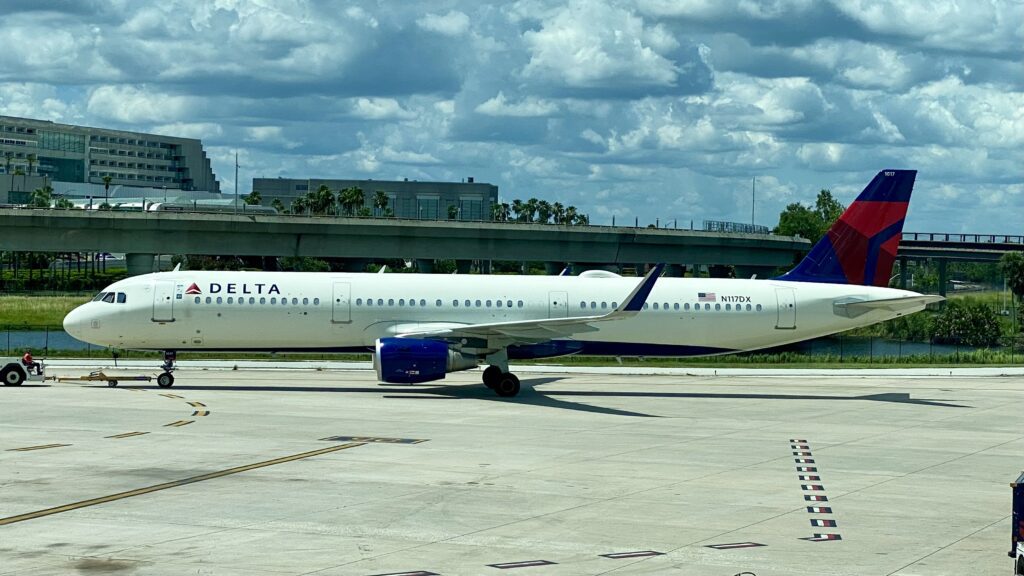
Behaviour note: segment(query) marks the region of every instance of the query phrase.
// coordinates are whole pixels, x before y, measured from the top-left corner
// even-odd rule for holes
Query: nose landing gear
[[[156,379],[158,386],[162,388],[168,388],[173,386],[174,380],[172,373],[175,369],[176,351],[164,351],[164,362],[161,367],[163,371]]]

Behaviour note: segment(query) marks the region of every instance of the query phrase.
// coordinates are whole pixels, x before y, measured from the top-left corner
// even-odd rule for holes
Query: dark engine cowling
[[[431,340],[399,338],[378,338],[373,359],[378,379],[383,382],[405,384],[420,383],[443,379],[448,372],[470,369],[477,366],[476,359],[466,359],[461,353],[450,350],[445,342]]]

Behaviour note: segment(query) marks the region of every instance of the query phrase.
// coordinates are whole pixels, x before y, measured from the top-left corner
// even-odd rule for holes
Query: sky
[[[249,193],[252,177],[310,177],[460,181],[468,176],[497,185],[502,200],[533,197],[575,205],[597,224],[671,222],[700,228],[704,220],[751,222],[752,200],[755,223],[773,227],[787,203],[812,203],[819,189],[828,188],[846,205],[881,168],[908,168],[920,170],[904,231],[1024,234],[1024,0],[609,0],[477,2],[450,0],[386,1],[274,0],[5,0],[0,5],[0,114],[203,139],[224,192],[234,191],[234,153],[240,155],[239,193]]]

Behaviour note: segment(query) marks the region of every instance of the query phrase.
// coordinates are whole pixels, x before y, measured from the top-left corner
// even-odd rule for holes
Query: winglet
[[[650,270],[639,285],[635,288],[627,298],[614,313],[628,312],[629,313],[637,313],[641,311],[657,280],[661,275],[665,266],[663,263],[659,263]]]
[[[572,266],[568,265],[560,272],[559,276],[570,276],[572,272]]]

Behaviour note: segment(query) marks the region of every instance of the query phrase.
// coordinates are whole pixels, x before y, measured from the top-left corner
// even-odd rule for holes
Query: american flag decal
[[[698,295],[698,302],[716,302],[717,298],[715,293],[711,293],[699,292]]]

